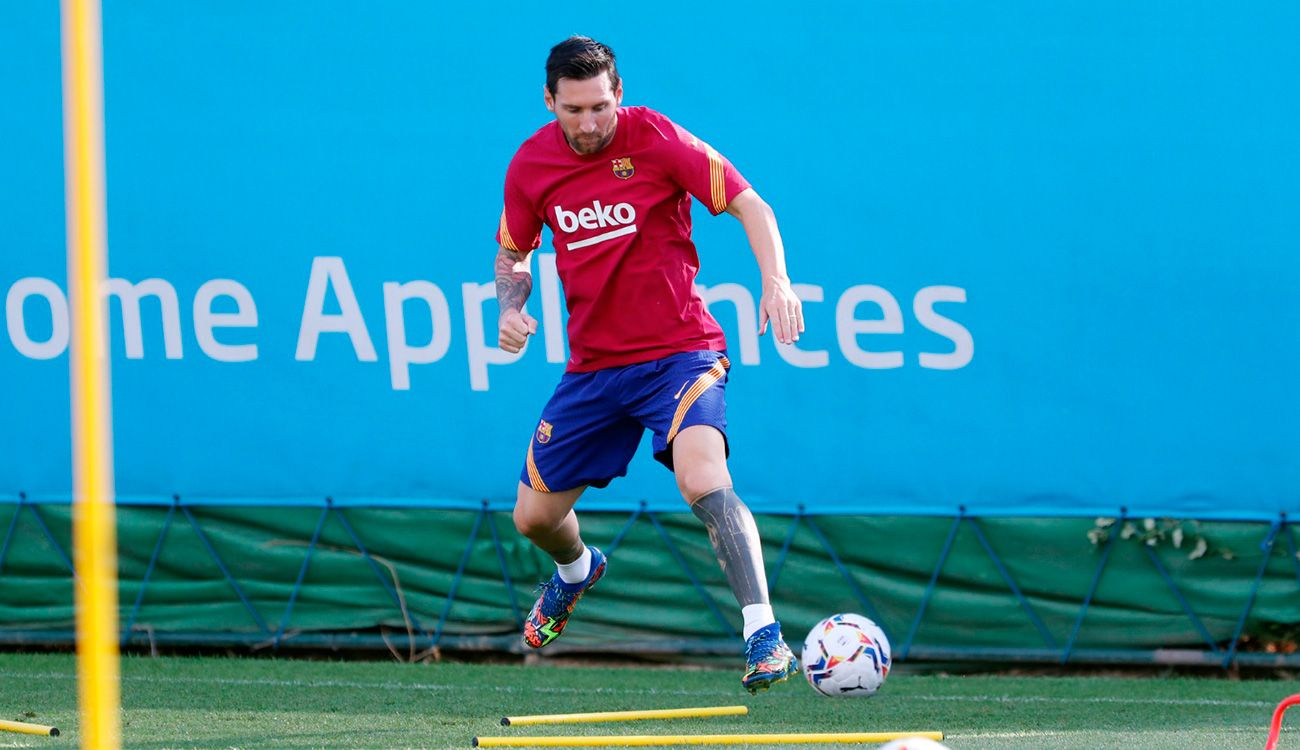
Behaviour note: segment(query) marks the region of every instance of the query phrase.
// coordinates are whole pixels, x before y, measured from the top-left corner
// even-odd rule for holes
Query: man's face
[[[566,78],[558,79],[554,96],[548,90],[544,91],[546,107],[554,112],[570,147],[578,154],[594,154],[607,146],[614,136],[616,125],[616,111],[622,99],[621,81],[617,88],[611,88],[610,76],[605,72],[592,78],[581,80]]]

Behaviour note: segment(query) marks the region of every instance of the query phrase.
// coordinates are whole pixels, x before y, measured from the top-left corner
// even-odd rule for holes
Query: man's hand
[[[804,323],[801,302],[793,290],[787,278],[765,280],[760,306],[759,336],[765,333],[769,319],[772,324],[774,335],[779,343],[790,344],[798,340],[800,335],[804,330]]]
[[[526,344],[527,337],[535,333],[537,329],[537,320],[521,310],[507,309],[499,316],[499,347],[507,352],[514,353],[520,352]]]

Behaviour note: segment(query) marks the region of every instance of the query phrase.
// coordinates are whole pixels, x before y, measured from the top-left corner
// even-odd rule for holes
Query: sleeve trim
[[[502,246],[511,251],[520,252],[519,248],[511,236],[508,227],[505,210],[503,210],[500,220],[499,234]]]
[[[710,147],[706,147],[709,163],[710,175],[711,197],[712,206],[715,214],[725,211],[727,205],[723,162],[720,155]]]

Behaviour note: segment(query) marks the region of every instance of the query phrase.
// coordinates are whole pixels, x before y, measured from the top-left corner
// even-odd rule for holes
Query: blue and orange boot
[[[773,623],[756,631],[747,639],[746,647],[747,670],[742,679],[742,685],[752,694],[767,689],[772,685],[785,680],[799,671],[797,659],[782,637],[779,623]]]
[[[541,586],[541,594],[529,614],[524,627],[524,641],[530,648],[542,648],[560,636],[577,602],[604,574],[606,567],[606,556],[596,547],[589,547],[591,554],[590,570],[586,579],[576,584],[565,583],[560,577],[558,571]]]

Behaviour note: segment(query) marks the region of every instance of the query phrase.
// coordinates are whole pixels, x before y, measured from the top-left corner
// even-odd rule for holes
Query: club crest
[[[630,157],[623,157],[612,160],[612,170],[616,177],[626,180],[634,176],[635,170]]]
[[[536,439],[538,443],[544,444],[549,442],[552,436],[552,425],[545,420],[541,420],[536,432]]]

